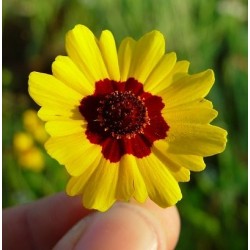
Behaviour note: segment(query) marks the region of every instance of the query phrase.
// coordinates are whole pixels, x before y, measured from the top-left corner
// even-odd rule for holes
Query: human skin
[[[159,249],[157,250],[174,249],[178,240],[180,228],[180,221],[178,212],[175,206],[164,209],[159,207],[149,200],[144,204],[139,205],[135,202],[128,203],[118,202],[111,209],[106,212],[98,212],[83,208],[79,197],[68,197],[63,192],[28,204],[3,210],[2,232],[3,242],[3,249],[7,250],[22,249],[28,250],[31,249],[44,250],[49,249],[59,250],[81,249],[102,250],[125,249],[138,250],[142,249],[147,250]]]

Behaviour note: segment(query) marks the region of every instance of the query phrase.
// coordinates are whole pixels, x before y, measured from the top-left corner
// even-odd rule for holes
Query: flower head
[[[69,31],[66,37],[66,49],[69,56],[58,56],[52,66],[53,75],[31,72],[29,79],[29,92],[31,96],[41,107],[38,113],[39,117],[46,122],[46,130],[51,136],[45,146],[49,154],[65,166],[71,177],[68,183],[66,191],[71,196],[82,195],[83,205],[88,208],[93,208],[103,211],[107,210],[116,200],[127,201],[133,198],[140,202],[144,202],[148,197],[160,206],[165,207],[173,205],[182,197],[178,182],[188,181],[190,177],[190,171],[202,171],[205,167],[203,157],[213,155],[223,151],[226,143],[226,131],[218,127],[209,124],[217,115],[210,101],[204,99],[210,90],[214,82],[214,75],[212,69],[193,75],[188,74],[189,63],[185,61],[177,61],[175,52],[165,54],[165,41],[163,35],[157,31],[152,31],[136,41],[131,38],[125,38],[121,43],[117,51],[115,41],[111,32],[107,30],[103,31],[98,40],[87,27],[78,24],[73,30]]]

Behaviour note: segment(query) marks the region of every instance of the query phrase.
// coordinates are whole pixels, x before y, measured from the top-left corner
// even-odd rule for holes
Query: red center
[[[87,137],[91,143],[97,144],[102,146],[102,152],[104,157],[112,162],[118,162],[124,154],[131,154],[139,158],[145,157],[150,154],[153,141],[165,138],[169,127],[161,115],[161,111],[164,105],[160,97],[151,95],[143,90],[143,85],[131,77],[125,82],[117,82],[112,80],[106,79],[102,81],[96,82],[95,90],[94,94],[83,98],[79,107],[81,113],[88,123],[86,131]]]

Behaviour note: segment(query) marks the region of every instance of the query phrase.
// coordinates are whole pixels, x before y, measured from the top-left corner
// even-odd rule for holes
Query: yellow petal
[[[65,166],[70,175],[77,176],[81,175],[84,171],[84,169],[93,164],[98,155],[101,154],[101,147],[98,145],[90,143],[83,130],[83,132],[75,134],[64,136],[57,137],[53,137],[48,140],[45,145],[47,152],[61,164]]]
[[[68,135],[81,133],[85,133],[87,125],[86,121],[80,120],[64,120],[62,121],[59,120],[55,121],[50,121],[45,124],[45,128],[49,135],[50,134],[52,136],[64,136]]]
[[[163,56],[159,62],[150,74],[144,84],[144,90],[150,93],[151,89],[155,89],[156,92],[159,87],[162,89],[162,85],[159,83],[163,82],[161,81],[167,77],[173,68],[176,62],[176,53],[175,55],[174,51]]]
[[[84,96],[92,94],[94,91],[94,87],[93,83],[88,81],[88,80],[75,64],[69,57],[65,56],[58,56],[54,62],[53,61],[52,67],[53,75],[58,79],[63,82],[68,86],[78,92],[84,97]]]
[[[52,106],[54,107],[42,107],[38,112],[38,116],[41,120],[45,121],[64,120],[82,120],[83,118],[78,109],[78,107],[75,107],[73,108],[69,106],[56,106],[58,107]]]
[[[175,108],[177,109],[172,109],[163,114],[163,116],[166,122],[170,124],[174,124],[175,122],[180,123],[191,123],[202,124],[209,123],[219,114],[216,110],[208,108],[199,108],[201,107],[191,108],[188,107],[184,109]]]
[[[200,99],[192,101],[192,102],[181,104],[175,106],[169,107],[166,104],[164,107],[162,111],[162,115],[163,114],[170,112],[173,112],[178,110],[187,109],[187,108],[190,109],[204,108],[205,109],[212,109],[213,107],[213,106],[212,102],[207,100],[203,98],[200,98]]]
[[[105,211],[112,206],[116,199],[115,194],[116,196],[116,188],[118,177],[118,163],[110,163],[107,159],[102,158],[102,159],[95,171],[89,179],[84,189],[83,198],[83,203],[84,207],[91,209],[96,209],[100,211]]]
[[[85,168],[93,167],[94,169],[96,160],[100,155],[102,156],[100,147],[97,145],[92,144],[89,148],[84,149],[80,150],[74,150],[76,151],[74,155],[72,153],[72,157],[70,158],[67,159],[69,160],[65,163],[65,167],[68,173],[73,176],[77,176],[81,175],[84,171]]]
[[[165,52],[165,41],[163,36],[160,32],[156,31],[153,31],[148,33],[138,40],[138,42],[136,43],[130,69],[129,77],[132,77],[139,81],[139,82],[144,83],[147,78],[157,64],[164,54]]]
[[[69,31],[66,36],[66,49],[68,54],[74,62],[87,78],[89,82],[94,84],[95,82],[103,79],[108,78],[107,70],[102,57],[101,53],[97,44],[96,39],[92,32],[85,26],[81,25],[76,25],[73,30]]]
[[[178,183],[170,172],[154,154],[150,154],[149,156],[137,160],[137,164],[146,184],[149,196],[155,203],[162,207],[172,206],[183,197],[182,196]]]
[[[176,181],[181,182],[186,182],[190,181],[190,171],[187,169],[183,167],[182,167],[176,171],[171,171],[171,173],[176,180]]]
[[[155,142],[154,143],[151,149],[153,154],[157,157],[159,161],[161,161],[164,166],[169,170],[174,178],[179,182],[185,182],[190,180],[190,174],[189,170],[184,167],[186,166],[183,166],[175,162],[170,158],[168,153],[167,151],[168,145],[166,141],[164,140],[159,140]]]
[[[128,79],[129,69],[130,71],[131,61],[132,59],[135,46],[136,43],[132,38],[128,37],[129,38],[125,38],[121,43],[119,47],[118,53],[118,57],[120,69],[120,75],[121,73],[120,79],[121,81],[125,81]]]
[[[166,74],[163,72],[160,74],[164,75],[164,78],[160,80],[162,81],[157,82],[157,84],[153,84],[147,85],[147,91],[155,95],[161,95],[162,91],[164,93],[165,91],[171,84],[184,76],[186,76],[188,71],[189,66],[189,62],[187,61],[179,61],[175,63],[171,70],[168,74]]]
[[[172,153],[181,154],[188,154],[202,156],[209,156],[220,153],[225,150],[227,132],[223,129],[215,126],[209,125],[205,125],[186,123],[176,123],[171,125],[166,139],[169,143],[168,152]]]
[[[113,80],[119,81],[120,79],[120,73],[118,61],[117,51],[115,41],[113,36],[111,32],[107,30],[106,30],[102,32],[99,42],[100,51],[101,51],[107,69],[109,74],[110,79]]]
[[[121,159],[119,167],[119,174],[117,188],[117,196],[118,200],[122,200],[129,201],[133,195],[138,202],[144,202],[148,196],[146,187],[143,179],[139,170],[134,156],[125,154]]]
[[[64,108],[68,109],[69,108],[73,109],[74,107],[79,106],[80,102],[82,98],[82,95],[70,88],[60,81],[51,75],[36,72],[32,72],[29,77],[29,93],[32,98],[36,101],[38,105],[47,107],[51,107]]]
[[[154,142],[152,147],[151,148],[152,152],[164,165],[168,167],[169,170],[174,171],[178,171],[181,167],[182,166],[174,163],[176,162],[172,162],[170,158],[168,156],[168,152],[167,150],[169,146],[167,141],[162,139]]]
[[[84,167],[83,172],[80,176],[75,177],[71,177],[67,185],[66,190],[67,194],[71,196],[79,195],[83,193],[83,190],[86,184],[90,177],[98,166],[101,160],[102,156],[100,153],[92,164]]]
[[[164,83],[169,86],[168,81],[173,82],[173,81],[177,81],[180,78],[187,73],[190,65],[190,62],[185,60],[181,60],[183,61],[178,61],[174,66],[171,72],[171,78],[164,79]]]
[[[182,166],[192,171],[196,171],[196,172],[204,170],[206,166],[204,162],[203,157],[199,156],[191,155],[187,155],[173,154],[169,153],[167,154],[171,161],[175,162],[175,164]]]
[[[173,83],[170,87],[161,92],[161,96],[163,97],[165,103],[169,108],[182,104],[191,102],[195,100],[199,100],[207,95],[211,88],[214,82],[214,75],[212,70],[208,70],[197,74],[191,75],[186,76],[181,78],[177,81]]]
[[[196,171],[200,171],[204,169],[205,168],[205,164],[203,160],[203,157],[199,156],[191,155],[172,154],[168,152],[169,145],[167,141],[165,140],[159,140],[155,142],[154,143],[152,147],[152,151],[164,165],[166,165],[172,173],[177,172],[179,172],[183,167],[189,170]]]

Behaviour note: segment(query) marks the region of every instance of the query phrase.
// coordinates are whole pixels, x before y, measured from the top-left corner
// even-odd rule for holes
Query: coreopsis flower
[[[189,181],[190,171],[200,171],[206,168],[202,157],[214,155],[223,151],[226,143],[226,131],[209,123],[218,115],[210,101],[205,99],[214,82],[214,74],[212,70],[208,70],[192,75],[188,74],[189,61],[177,61],[175,52],[165,53],[165,41],[163,35],[158,31],[152,31],[136,41],[129,37],[122,41],[117,51],[115,41],[111,31],[104,30],[98,40],[88,28],[82,25],[77,25],[73,30],[69,31],[66,37],[66,49],[68,56],[58,56],[52,66],[52,75],[35,72],[31,73],[29,79],[29,92],[31,96],[41,107],[38,113],[39,117],[46,122],[46,130],[51,136],[45,146],[50,155],[64,165],[71,176],[65,191],[71,196],[82,195],[82,203],[87,208],[92,208],[104,211],[111,207],[115,201],[128,201],[133,198],[142,204],[148,197],[160,206],[165,207],[173,205],[183,197],[178,183]]]

